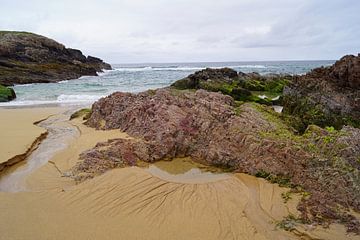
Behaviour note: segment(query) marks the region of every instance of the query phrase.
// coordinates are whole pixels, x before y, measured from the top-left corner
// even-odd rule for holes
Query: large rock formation
[[[307,125],[312,124],[316,124],[320,126],[334,126],[339,129],[344,125],[351,125],[356,127],[360,127],[360,56],[347,55],[343,57],[332,66],[319,68],[315,69],[303,76],[299,76],[295,77],[291,84],[284,89],[284,112],[290,115],[299,116],[300,123],[302,130],[305,130]]]
[[[111,69],[111,66],[100,59],[91,56],[85,57],[80,50],[67,48],[63,45],[53,40],[36,34],[24,32],[20,32],[0,31],[0,84],[7,86],[15,84],[21,84],[39,82],[53,82],[70,79],[75,79],[85,75],[95,75],[103,69]]]
[[[203,90],[191,91],[166,88],[137,94],[125,93],[115,93],[96,102],[92,108],[92,113],[86,124],[99,129],[118,129],[128,133],[133,139],[114,139],[98,144],[92,149],[81,154],[79,163],[72,169],[73,177],[80,181],[100,174],[112,168],[128,165],[136,165],[139,160],[150,162],[177,157],[189,157],[198,162],[225,168],[229,170],[244,172],[267,178],[282,185],[294,187],[305,195],[299,207],[303,214],[301,220],[325,224],[334,220],[345,223],[350,231],[359,231],[359,222],[349,212],[350,208],[360,211],[360,187],[359,176],[360,164],[358,160],[360,156],[360,130],[348,127],[338,132],[330,128],[327,130],[312,126],[308,128],[305,135],[301,137],[294,134],[272,109],[255,103],[237,103],[229,96]]]
[[[237,72],[234,70],[229,68],[213,69],[208,68],[194,73],[183,79],[178,80],[171,85],[173,88],[180,89],[203,89],[208,91],[217,92],[232,96],[235,100],[257,102],[262,104],[271,105],[272,103],[271,99],[258,98],[257,94],[253,94],[252,91],[268,92],[274,94],[281,94],[285,85],[292,79],[292,76],[279,74],[273,74],[261,75],[257,73],[249,73]]]

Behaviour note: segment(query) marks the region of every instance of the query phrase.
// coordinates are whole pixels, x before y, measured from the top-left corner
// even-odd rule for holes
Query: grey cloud
[[[21,0],[1,0],[0,29],[7,29],[31,31],[51,37],[70,47],[82,49],[85,54],[97,55],[111,62],[154,62],[252,60],[321,59],[335,59],[344,54],[355,53],[360,50],[360,35],[359,16],[360,0],[280,0],[276,1],[264,0],[226,0],[222,1],[208,0],[146,0],[81,0],[75,1]]]

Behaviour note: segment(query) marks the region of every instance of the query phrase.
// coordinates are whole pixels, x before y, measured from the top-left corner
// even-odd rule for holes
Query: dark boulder
[[[205,68],[207,69],[202,70],[190,75],[187,77],[183,79],[177,81],[171,85],[173,87],[179,89],[198,89],[203,88],[199,85],[201,84],[205,84],[210,82],[223,83],[230,83],[237,79],[238,77],[237,72],[234,70],[229,68],[225,68],[217,69]]]

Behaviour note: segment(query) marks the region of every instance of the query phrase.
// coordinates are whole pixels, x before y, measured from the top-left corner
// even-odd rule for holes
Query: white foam
[[[263,65],[237,65],[235,66],[227,66],[225,67],[232,68],[255,68],[260,69],[269,68]]]
[[[113,70],[104,71],[104,73],[107,73],[111,71],[128,72],[132,72],[153,71],[193,71],[202,70],[208,68],[219,69],[227,67],[228,68],[255,68],[260,69],[267,68],[266,66],[262,65],[236,65],[232,66],[216,66],[210,67],[212,66],[204,67],[192,67],[188,66],[170,67],[153,67],[149,66],[143,67],[124,67],[116,68]]]
[[[63,94],[57,97],[57,102],[60,103],[64,103],[81,102],[93,102],[105,96],[101,95],[67,95]]]
[[[258,97],[262,99],[266,99],[268,97],[265,95],[258,95]]]
[[[92,103],[98,100],[103,97],[105,97],[105,95],[63,95],[65,94],[58,96],[56,100],[16,100],[8,102],[4,102],[0,103],[0,107],[11,107],[22,106],[43,105],[74,105],[88,103]]]

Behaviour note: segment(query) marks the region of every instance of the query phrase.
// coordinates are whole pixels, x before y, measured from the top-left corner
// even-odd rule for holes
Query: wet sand
[[[51,115],[56,114],[64,110],[60,108],[46,108],[6,109],[0,108],[0,131],[1,135],[0,142],[0,164],[4,162],[17,155],[25,153],[29,148],[37,137],[46,132],[44,128],[34,125],[34,122],[36,122],[46,118]]]
[[[8,192],[0,192],[0,239],[161,239],[274,239],[358,239],[357,235],[345,235],[345,227],[333,224],[328,230],[311,226],[302,226],[296,229],[296,234],[276,228],[276,223],[290,214],[297,216],[296,207],[299,197],[294,195],[286,204],[280,194],[289,190],[255,177],[244,174],[223,173],[215,169],[194,163],[189,159],[176,159],[170,162],[162,161],[152,165],[144,164],[144,167],[130,167],[112,170],[79,184],[75,184],[74,180],[66,176],[67,171],[77,162],[79,153],[91,148],[98,142],[114,138],[128,138],[126,134],[119,131],[97,131],[85,126],[78,120],[58,122],[55,125],[77,128],[77,133],[66,139],[66,147],[53,154],[49,162],[45,162],[26,174],[22,190],[16,193]],[[38,149],[49,153],[55,147],[50,144]]]

